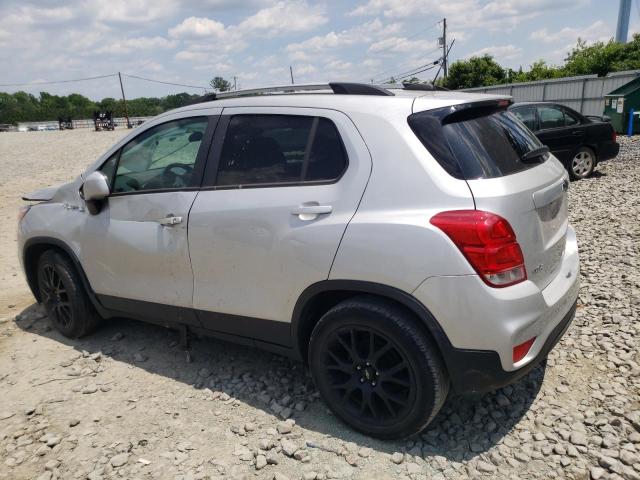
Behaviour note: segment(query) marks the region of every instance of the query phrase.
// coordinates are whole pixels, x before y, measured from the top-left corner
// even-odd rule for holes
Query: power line
[[[395,66],[386,70],[382,71],[372,77],[375,79],[385,79],[389,77],[386,75],[382,75],[387,73],[398,69],[398,67],[407,65],[411,63],[412,63],[412,61],[408,61]],[[424,56],[430,55],[430,54],[440,50],[440,47],[437,47],[425,53]],[[415,68],[419,68],[421,67],[417,67]]]
[[[403,76],[397,78],[396,80],[401,80],[408,77],[430,70],[436,67],[439,63],[439,60],[438,62],[433,64],[426,68],[419,70],[413,72]]]
[[[127,77],[134,78],[140,80],[152,82],[169,85],[179,86],[207,90],[209,87],[198,86],[185,84],[176,83],[157,80],[138,76],[136,75],[122,74]]]
[[[20,83],[4,84],[0,84],[0,87],[29,86],[32,85],[42,85],[57,84],[77,82],[84,81],[93,80],[112,77],[119,76],[115,73],[106,75],[90,77],[75,79],[62,80],[54,81],[44,81],[32,82]]]

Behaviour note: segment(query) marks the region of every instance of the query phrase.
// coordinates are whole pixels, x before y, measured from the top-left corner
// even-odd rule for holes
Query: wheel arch
[[[419,326],[423,327],[424,332],[431,337],[439,349],[439,353],[448,369],[448,354],[453,347],[441,326],[427,308],[413,296],[397,288],[373,282],[346,280],[326,280],[314,284],[305,289],[296,303],[292,317],[291,336],[296,357],[307,363],[308,346],[312,331],[322,315],[331,308],[347,298],[364,294],[368,294],[391,301],[403,308],[419,320]]]
[[[24,269],[28,285],[37,301],[41,301],[37,278],[37,269],[40,256],[47,250],[55,250],[69,258],[80,278],[83,286],[93,305],[103,317],[106,313],[104,307],[100,304],[76,255],[69,245],[59,239],[51,237],[34,237],[27,240],[24,245],[22,252]]]

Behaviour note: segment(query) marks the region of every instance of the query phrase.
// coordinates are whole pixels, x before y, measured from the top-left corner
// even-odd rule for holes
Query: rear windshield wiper
[[[531,150],[522,155],[521,160],[523,163],[527,163],[532,161],[532,160],[542,156],[550,151],[547,146],[543,145],[543,146],[538,147]]]

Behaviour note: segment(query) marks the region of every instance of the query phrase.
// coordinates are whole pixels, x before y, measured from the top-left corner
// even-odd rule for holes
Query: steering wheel
[[[172,163],[165,167],[162,174],[163,179],[163,183],[166,188],[175,188],[186,187],[191,177],[191,173],[194,169],[191,165],[179,163]]]

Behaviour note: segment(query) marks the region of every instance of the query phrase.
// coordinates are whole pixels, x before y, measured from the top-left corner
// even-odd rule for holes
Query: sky
[[[503,66],[526,68],[540,58],[551,64],[560,64],[579,37],[589,42],[606,41],[615,35],[619,0],[328,0],[324,1],[296,0],[267,1],[263,0],[39,0],[1,0],[0,5],[0,91],[48,92],[58,94],[80,93],[94,99],[121,96],[117,76],[55,85],[36,85],[40,82],[93,77],[122,72],[126,97],[159,96],[180,92],[201,93],[215,75],[232,81],[235,76],[238,89],[291,83],[290,66],[296,83],[341,81],[381,82],[393,75],[396,79],[440,58],[438,44],[443,18],[447,19],[447,41],[455,39],[449,62],[488,52]],[[629,33],[640,31],[640,0],[633,0]],[[188,85],[184,87],[142,81],[129,75]],[[420,79],[431,80],[438,67],[417,74]],[[30,85],[9,86],[20,82]]]

